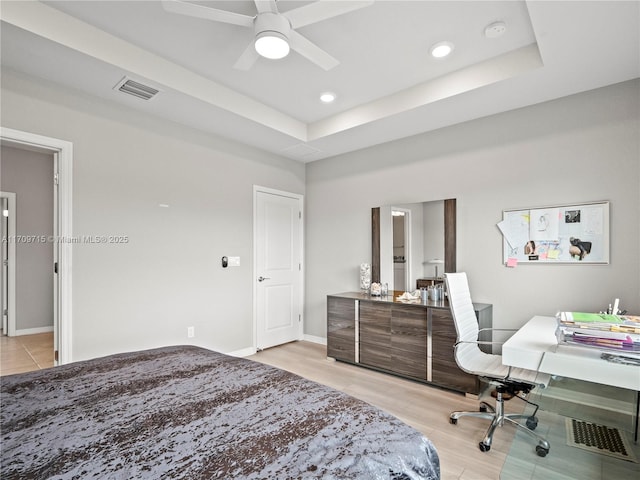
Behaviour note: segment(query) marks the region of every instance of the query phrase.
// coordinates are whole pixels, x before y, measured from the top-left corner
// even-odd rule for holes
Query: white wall
[[[370,209],[374,206],[453,198],[457,198],[458,225],[457,238],[457,271],[468,271],[473,300],[494,304],[494,326],[502,328],[517,328],[535,314],[553,315],[559,310],[600,310],[619,297],[623,308],[640,315],[640,81],[636,80],[478,120],[310,164],[307,168],[307,273],[306,334],[326,336],[326,294],[357,290],[358,264],[371,259]],[[603,200],[611,201],[611,252],[609,265],[522,265],[512,270],[502,265],[502,238],[496,226],[504,209],[537,207],[567,203],[576,204]]]
[[[53,326],[53,243],[48,240],[53,235],[54,193],[53,182],[54,162],[53,155],[3,146],[0,150],[0,190],[16,193],[16,240],[16,250],[15,268],[16,284],[15,313],[17,334],[28,333],[30,329],[40,329]]]
[[[126,244],[76,244],[73,248],[73,361],[115,352],[181,343],[194,343],[226,352],[241,350],[253,346],[252,288],[253,282],[253,184],[304,194],[304,165],[245,146],[188,129],[11,72],[3,72],[1,113],[2,126],[74,142],[73,214],[74,235],[123,235],[129,237]],[[222,269],[219,260],[224,256],[241,256],[241,267]],[[187,326],[195,326],[195,338],[187,339]]]

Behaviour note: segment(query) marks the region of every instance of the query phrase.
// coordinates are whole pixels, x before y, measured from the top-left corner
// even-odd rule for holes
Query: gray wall
[[[16,193],[16,293],[16,330],[23,330],[53,327],[53,243],[48,240],[53,234],[53,179],[54,163],[52,155],[26,150],[21,150],[3,146],[0,150],[0,191]]]
[[[307,262],[306,333],[322,337],[326,335],[326,294],[358,290],[358,264],[370,260],[370,210],[373,206],[452,198],[457,198],[458,220],[458,270],[468,272],[473,300],[494,304],[494,325],[501,328],[517,328],[536,314],[553,315],[559,310],[600,310],[619,297],[623,308],[640,315],[640,81],[636,80],[497,115],[310,164],[307,169],[307,213],[306,248]],[[512,270],[502,265],[502,238],[496,225],[505,209],[584,203],[603,200],[611,201],[611,252],[609,265],[522,265]]]
[[[75,244],[73,248],[73,361],[115,352],[172,344],[194,343],[229,353],[253,346],[252,288],[253,284],[253,184],[303,194],[305,178],[304,165],[115,106],[108,105],[96,99],[9,72],[3,72],[1,113],[3,126],[73,142],[74,153],[73,180],[73,235],[127,235],[128,244]],[[222,269],[220,260],[223,255],[241,257],[241,267]],[[187,339],[187,326],[195,326],[195,338]]]
[[[370,207],[456,197],[458,201],[458,270],[469,272],[474,300],[494,304],[494,317],[497,327],[518,327],[534,314],[552,315],[558,310],[598,310],[619,296],[622,307],[640,313],[640,146],[638,141],[640,81],[630,82],[467,123],[350,154],[304,165],[210,136],[8,72],[3,72],[1,115],[3,126],[71,141],[74,145],[74,231],[75,235],[124,234],[130,238],[126,245],[74,245],[73,360],[114,352],[177,343],[195,343],[228,352],[252,346],[252,184],[305,194],[306,281],[305,334],[320,337],[326,336],[326,294],[358,289],[358,269],[361,262],[370,262]],[[611,263],[607,265],[526,265],[510,270],[502,265],[502,240],[496,225],[505,209],[596,201],[611,201]],[[225,254],[242,257],[242,267],[222,270],[218,259]],[[196,339],[186,339],[186,326],[196,327]]]

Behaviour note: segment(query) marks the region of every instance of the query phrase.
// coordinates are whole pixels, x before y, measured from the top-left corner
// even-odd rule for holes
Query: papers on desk
[[[640,316],[613,315],[577,312],[561,312],[557,314],[558,328],[556,333],[560,344],[587,346],[606,350],[636,354],[640,355]]]

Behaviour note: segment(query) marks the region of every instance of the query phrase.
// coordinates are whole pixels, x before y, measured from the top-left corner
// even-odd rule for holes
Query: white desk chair
[[[450,414],[450,423],[455,424],[460,417],[467,416],[492,420],[483,440],[479,444],[480,450],[485,452],[490,450],[495,429],[499,426],[503,426],[506,421],[526,432],[537,440],[536,453],[543,458],[549,451],[550,445],[544,438],[533,432],[539,422],[535,416],[539,406],[523,398],[536,386],[543,388],[547,386],[550,379],[549,375],[530,370],[505,366],[502,362],[502,356],[483,352],[478,345],[497,343],[478,341],[479,327],[471,299],[466,272],[446,273],[445,278],[449,302],[457,333],[457,340],[455,346],[455,358],[458,365],[463,371],[479,377],[490,385],[496,385],[496,397],[495,408],[484,401],[480,401],[480,410],[475,412],[455,411]],[[508,398],[515,396],[536,407],[532,415],[504,413],[504,397],[506,393]],[[526,426],[516,421],[516,419],[526,419]]]

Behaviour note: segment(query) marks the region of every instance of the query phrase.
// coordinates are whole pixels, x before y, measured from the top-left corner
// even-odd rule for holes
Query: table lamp
[[[435,267],[435,277],[436,279],[439,278],[438,275],[438,265],[444,264],[444,261],[440,259],[435,258],[435,259],[430,260],[426,263],[433,264]]]

